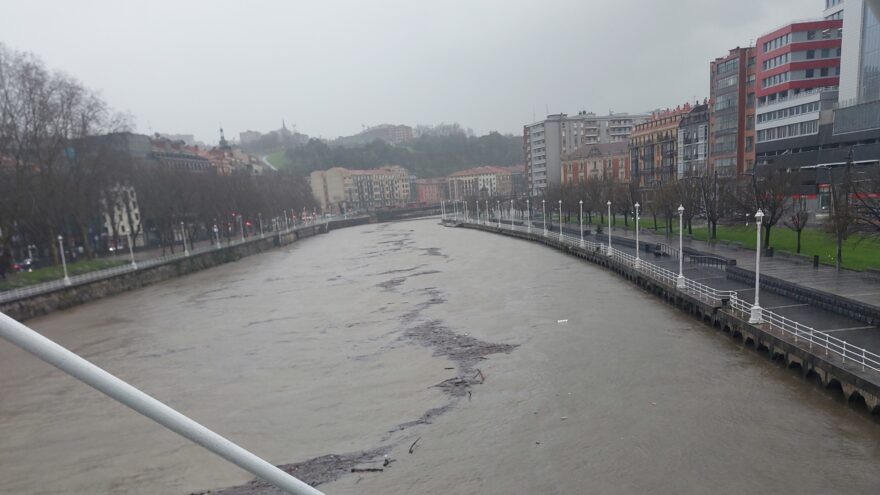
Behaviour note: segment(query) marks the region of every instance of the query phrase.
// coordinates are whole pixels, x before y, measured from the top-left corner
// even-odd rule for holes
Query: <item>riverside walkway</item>
[[[775,256],[761,256],[761,274],[782,279],[795,284],[830,293],[880,308],[880,275],[871,276],[864,273],[846,269],[836,270],[833,266],[821,264],[815,269],[806,257],[795,257],[783,255],[777,252]],[[736,266],[754,271],[755,267],[755,251],[719,242],[714,243],[684,238],[683,247],[736,260]],[[677,233],[668,239],[665,235],[659,235],[650,230],[640,229],[640,242],[665,244],[677,249],[678,242]],[[635,231],[615,227],[612,231],[614,236],[635,239]],[[579,226],[568,224],[566,228],[578,230]]]
[[[777,256],[771,257],[761,256],[760,276],[770,276],[801,286],[851,299],[876,307],[880,310],[880,280],[865,275],[851,270],[837,270],[833,267],[821,265],[817,268],[786,257]],[[763,289],[760,293],[760,305],[765,309],[817,330],[831,334],[854,345],[880,354],[880,327],[873,325],[788,297]],[[737,296],[751,304],[754,300],[754,280],[747,282],[731,280],[721,267],[714,267],[684,262],[683,267],[684,276],[718,290],[736,291]],[[734,246],[695,240],[683,239],[683,247],[735,260],[737,267],[755,271],[755,251]],[[661,244],[669,247],[665,251],[676,254],[678,250],[678,236],[669,237],[641,229],[639,235],[640,244]],[[679,269],[677,256],[657,256],[644,251],[641,258],[676,273]],[[635,240],[635,230],[619,228],[612,230],[612,237]],[[603,234],[584,236],[595,242],[607,242],[607,229]],[[615,247],[635,256],[635,249],[629,246],[619,245]],[[579,230],[579,225],[565,224],[565,230],[570,234]]]
[[[816,336],[831,342],[832,353],[838,348],[848,361],[857,357],[880,374],[880,328],[830,310],[767,290],[761,287],[760,304],[764,311],[765,323],[797,339],[812,339]],[[697,292],[717,301],[724,297],[730,297],[746,319],[755,296],[754,280],[737,280],[729,278],[724,267],[684,262],[682,273],[688,284],[687,292]],[[642,271],[653,278],[674,284],[679,271],[678,246],[666,240],[665,236],[644,235],[640,233]],[[614,254],[633,267],[636,255],[634,232],[617,229],[612,231],[612,246]],[[814,268],[779,259],[774,263],[777,276],[795,280],[808,277]],[[564,225],[561,237],[558,224],[547,225],[546,237],[571,245],[579,244],[579,225]],[[515,221],[512,228],[509,218],[499,222],[495,219],[477,221],[460,219],[461,222],[523,232],[528,229],[524,223]],[[585,234],[584,239],[587,248],[607,250],[608,236],[607,230],[600,234]],[[742,257],[744,266],[750,252],[754,260],[754,251],[730,249],[724,250],[704,251],[737,260]],[[544,229],[540,221],[532,221],[531,233],[541,235]],[[645,246],[663,244],[662,254],[645,251]],[[697,241],[691,241],[689,247],[703,251]],[[761,263],[761,276],[767,275],[763,257]],[[867,285],[871,280],[858,278]],[[787,276],[791,273],[798,273],[797,277]],[[861,355],[869,356],[862,360]]]

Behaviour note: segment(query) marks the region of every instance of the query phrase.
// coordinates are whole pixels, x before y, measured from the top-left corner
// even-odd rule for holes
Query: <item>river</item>
[[[305,477],[331,466],[319,488],[329,494],[692,493],[876,493],[880,485],[880,423],[859,410],[842,405],[837,397],[604,270],[538,245],[475,231],[441,227],[432,219],[343,229],[278,250],[29,321],[28,325],[275,464],[324,459],[301,467]],[[0,494],[183,494],[243,485],[252,477],[6,343],[0,341]],[[384,471],[346,473],[353,466]]]

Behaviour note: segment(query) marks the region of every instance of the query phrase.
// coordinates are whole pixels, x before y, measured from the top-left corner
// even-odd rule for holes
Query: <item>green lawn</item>
[[[52,266],[38,269],[31,272],[23,272],[11,274],[7,274],[7,281],[0,280],[0,291],[4,291],[59,279],[63,278],[63,268],[60,266]],[[119,265],[125,263],[124,261],[110,260],[85,260],[72,264],[68,264],[68,272],[70,276],[76,275]]]
[[[880,268],[880,236],[857,236],[853,235],[845,241],[843,247],[843,267],[858,270],[863,270],[867,268]],[[819,255],[821,264],[835,265],[836,241],[832,235],[817,229],[807,228],[802,232],[801,254],[809,256]],[[719,240],[727,240],[731,242],[741,242],[744,248],[755,249],[756,239],[754,223],[751,227],[741,226],[718,226],[717,235]],[[771,231],[770,240],[770,246],[777,250],[783,250],[796,253],[796,232],[783,226],[776,226]],[[694,239],[704,240],[708,239],[708,231],[706,227],[694,228]]]
[[[853,235],[843,243],[843,267],[860,271],[869,268],[880,268],[880,236],[857,236]],[[801,254],[811,257],[819,254],[821,264],[835,265],[836,243],[832,235],[816,228],[807,228],[802,232]],[[754,250],[756,242],[756,234],[754,224],[747,226],[718,226],[717,233],[718,241],[739,242],[745,248]],[[792,253],[796,252],[796,232],[780,224],[772,228],[770,246],[777,251],[783,250]],[[693,232],[694,240],[708,240],[708,227],[694,227]],[[653,218],[643,216],[639,225],[644,229],[653,229]],[[623,217],[617,215],[615,228],[619,229],[624,228]],[[658,219],[657,234],[663,235],[665,231],[663,221]],[[674,220],[671,233],[677,235],[678,221]],[[628,229],[634,230],[634,221],[630,217]],[[577,216],[572,216],[571,223],[577,223]],[[598,222],[598,217],[594,215],[593,226]],[[607,229],[607,217],[603,227]]]
[[[285,150],[283,150],[270,154],[265,159],[275,167],[279,169],[288,168],[291,164],[285,154]]]

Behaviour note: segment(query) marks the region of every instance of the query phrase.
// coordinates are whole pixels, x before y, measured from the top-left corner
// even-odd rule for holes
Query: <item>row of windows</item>
[[[762,88],[766,88],[787,82],[789,79],[789,72],[783,72],[767,78],[762,79]]]
[[[818,112],[820,108],[819,102],[813,102],[764,113],[758,115],[758,122],[760,123],[782,119],[803,114]]]
[[[833,37],[842,38],[842,28],[839,28],[835,30],[829,29],[825,29],[821,31],[815,31],[815,30],[807,32],[807,40],[824,39],[830,39]]]
[[[833,56],[836,57],[841,57],[841,48],[839,47],[833,51],[829,48],[825,48],[818,51],[819,58],[829,58]],[[805,56],[806,59],[813,59],[817,58],[817,50],[807,50]]]
[[[833,74],[833,75],[838,76],[840,75],[840,67],[829,68],[825,67],[818,70],[813,69],[809,69],[805,70],[805,78],[824,77],[828,77]]]
[[[734,75],[720,79],[716,81],[716,90],[720,90],[736,85],[738,81],[738,74],[734,74]]]
[[[722,74],[727,73],[733,71],[737,71],[739,67],[739,61],[738,57],[733,59],[729,60],[720,64],[716,68],[716,74]]]
[[[784,53],[784,54],[774,57],[763,62],[762,66],[764,71],[771,69],[789,62],[790,60],[790,53]]]
[[[812,121],[792,124],[764,130],[759,130],[757,136],[758,142],[763,142],[800,136],[804,135],[815,134],[818,132],[818,121]]]
[[[763,43],[763,52],[765,53],[782,47],[788,45],[791,41],[791,33],[789,33],[784,35],[767,42]]]
[[[734,107],[738,104],[738,93],[733,93],[719,96],[716,100],[714,107],[714,111],[721,111],[729,108]]]

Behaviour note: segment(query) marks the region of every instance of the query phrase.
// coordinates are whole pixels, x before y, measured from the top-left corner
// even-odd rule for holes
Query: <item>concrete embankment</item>
[[[50,313],[166,280],[238,260],[244,257],[257,254],[335,229],[364,224],[369,222],[369,217],[359,217],[350,219],[334,221],[327,224],[302,227],[287,233],[281,233],[226,246],[186,257],[174,258],[159,264],[120,274],[35,295],[4,303],[0,307],[0,311],[11,317],[21,321]]]
[[[856,404],[861,403],[873,414],[880,414],[880,376],[870,369],[866,370],[856,363],[846,362],[820,348],[812,346],[801,338],[800,343],[790,335],[782,333],[765,324],[749,324],[748,319],[727,306],[726,301],[708,303],[670,285],[652,278],[628,265],[617,261],[599,252],[562,243],[553,237],[545,237],[541,234],[506,230],[491,226],[460,224],[461,227],[485,231],[540,243],[611,270],[641,288],[709,325],[726,333],[770,358],[800,372],[805,379],[813,380],[825,387],[839,389],[848,402]]]

